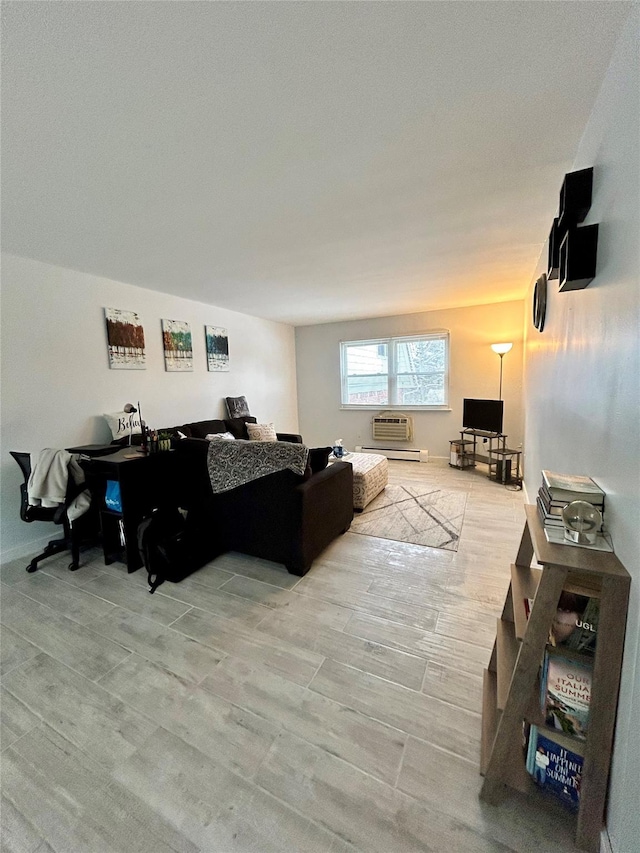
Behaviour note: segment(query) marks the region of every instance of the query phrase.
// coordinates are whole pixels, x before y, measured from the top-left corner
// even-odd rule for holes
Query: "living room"
[[[448,410],[413,412],[415,446],[429,451],[430,463],[402,468],[466,478],[486,501],[514,513],[519,496],[470,472],[448,471],[449,441],[459,435],[464,397],[497,398],[500,366],[509,446],[524,447],[524,502],[534,503],[542,468],[592,476],[607,493],[607,522],[617,555],[632,576],[627,632],[604,843],[614,853],[631,853],[640,835],[637,808],[639,757],[632,747],[640,705],[639,475],[635,436],[638,409],[638,261],[638,4],[580,4],[548,14],[575,25],[569,39],[577,58],[582,37],[593,47],[593,62],[573,73],[584,87],[576,105],[556,73],[522,96],[523,109],[533,109],[529,123],[519,110],[520,94],[507,89],[489,122],[504,122],[504,178],[485,206],[479,172],[492,158],[460,141],[455,158],[438,166],[450,180],[457,168],[481,189],[468,200],[477,206],[450,225],[452,244],[470,242],[478,268],[430,269],[431,280],[407,263],[394,294],[395,267],[416,244],[365,204],[356,185],[348,212],[341,216],[342,197],[324,197],[322,153],[313,150],[313,121],[291,133],[318,169],[320,187],[303,182],[304,193],[293,203],[299,171],[282,164],[281,206],[271,217],[263,199],[239,195],[228,219],[199,221],[197,210],[175,209],[182,233],[191,228],[193,242],[179,249],[187,255],[214,231],[217,252],[229,240],[239,258],[237,268],[213,265],[210,279],[183,263],[181,276],[171,264],[173,222],[154,219],[155,202],[188,187],[196,202],[217,192],[213,178],[198,187],[184,164],[194,155],[188,138],[162,138],[174,158],[161,195],[156,184],[146,191],[147,207],[133,210],[140,227],[127,238],[114,223],[131,219],[127,190],[138,200],[139,178],[127,161],[110,162],[111,151],[130,148],[154,165],[153,135],[160,134],[162,110],[147,114],[152,133],[142,141],[130,136],[129,115],[149,103],[159,81],[139,68],[139,100],[131,101],[122,78],[93,114],[89,86],[65,107],[60,92],[49,104],[43,69],[49,65],[58,84],[78,85],[73,49],[75,26],[98,57],[93,84],[119,74],[108,62],[109,51],[122,41],[122,56],[132,57],[138,33],[116,14],[92,26],[90,7],[112,4],[78,4],[78,18],[49,19],[36,3],[5,3],[4,152],[2,291],[2,562],[15,565],[51,537],[46,525],[25,525],[18,516],[19,472],[8,452],[109,441],[104,413],[119,411],[127,401],[139,402],[146,420],[156,428],[224,415],[224,396],[246,395],[253,415],[281,431],[300,432],[309,447],[331,444],[340,436],[348,449],[371,444],[371,412],[341,407],[340,342],[448,330],[450,342]],[[547,240],[565,173],[594,167],[593,203],[585,224],[600,223],[597,276],[586,289],[562,293],[551,279],[543,333],[531,324],[532,287],[547,267]],[[298,811],[328,835],[280,847],[268,831],[236,847],[207,847],[205,831],[163,839],[171,849],[368,849],[362,835],[348,836],[315,811]],[[146,349],[145,370],[109,370],[103,309],[134,310],[143,320]],[[431,814],[435,833],[455,850],[544,849],[544,842],[500,834],[500,818],[473,815],[475,835],[458,835],[438,821],[446,808],[441,802]],[[193,329],[193,372],[165,372],[160,320],[184,319]],[[230,370],[207,372],[204,325],[223,327],[229,335]],[[11,841],[27,826],[54,849],[93,849],[70,830],[67,847],[33,817],[8,825]],[[409,232],[412,196],[405,171],[388,206]],[[532,167],[520,160],[510,127],[529,128],[542,152]],[[376,561],[375,546],[353,558],[334,549],[347,547],[343,536],[307,584],[338,560]],[[507,575],[518,537],[511,528],[494,549]],[[366,243],[370,261],[360,269],[355,264],[363,238],[361,228],[373,232],[372,241],[394,247],[388,256]],[[409,545],[394,554],[382,543],[379,554],[391,565],[404,558],[414,574],[419,559]],[[369,51],[386,32],[383,10],[410,4],[384,4],[372,18]],[[480,546],[468,558],[482,577],[493,559],[480,531]],[[346,46],[354,35],[351,4],[335,4]],[[330,204],[332,222],[318,243],[308,242],[318,214]],[[371,178],[375,193],[384,196],[391,178],[383,158]],[[266,269],[250,297],[240,284],[257,273],[248,260],[255,253]],[[433,20],[422,10],[422,25],[437,32],[449,4],[437,4]],[[474,280],[450,302],[445,286],[456,279]],[[531,205],[536,214],[510,230],[510,215]],[[490,344],[506,341],[514,345],[500,362]],[[236,131],[250,136],[252,122],[240,111]],[[502,25],[513,38],[519,22],[505,11]],[[24,796],[7,792],[13,821]],[[271,181],[274,162],[250,164]],[[471,16],[470,5],[498,15],[492,4],[455,4]],[[217,141],[231,150],[240,140],[230,131]],[[545,99],[556,111],[548,124],[540,123]],[[385,288],[367,287],[376,265]],[[424,126],[408,120],[404,132],[410,137]],[[239,570],[232,555],[217,572]],[[421,218],[415,228],[434,252]],[[304,46],[316,48],[317,22]],[[435,215],[442,199],[429,199],[428,213]],[[195,4],[204,25],[209,4]],[[105,126],[122,109],[122,125]],[[4,584],[26,582],[13,571]],[[562,109],[572,112],[563,127],[558,119]],[[374,155],[365,149],[357,154],[364,164]],[[232,196],[223,174],[218,190]],[[5,780],[8,791],[16,781],[13,769]],[[170,87],[173,69],[169,68],[161,86]],[[478,530],[479,521],[471,515],[467,530]],[[86,582],[98,584],[93,563]],[[499,217],[513,247],[501,237]],[[360,211],[358,229],[347,219]],[[255,134],[266,119],[257,112]],[[285,240],[278,216],[291,232]]]

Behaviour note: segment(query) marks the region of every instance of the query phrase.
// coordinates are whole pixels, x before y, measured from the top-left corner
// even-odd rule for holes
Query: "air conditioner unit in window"
[[[413,436],[413,427],[412,418],[403,414],[387,413],[382,412],[379,416],[372,417],[372,435],[374,440],[411,441]]]

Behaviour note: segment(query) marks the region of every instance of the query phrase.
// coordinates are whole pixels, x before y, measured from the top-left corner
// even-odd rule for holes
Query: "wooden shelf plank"
[[[542,572],[542,570],[511,564],[511,570],[515,631],[517,639],[522,640],[525,634],[528,618],[525,609],[525,599],[534,600]]]
[[[587,738],[588,748],[583,767],[580,807],[576,839],[578,845],[586,849],[596,850],[603,822],[607,788],[609,774],[625,635],[626,616],[628,609],[630,579],[622,579],[609,576],[604,577],[594,666]]]
[[[501,713],[496,704],[497,694],[497,682],[496,673],[485,669],[483,681],[483,701],[481,751],[481,776],[485,774],[490,758]],[[521,740],[513,743],[513,751],[505,771],[504,781],[506,785],[524,793],[530,793],[534,786],[526,770],[524,753]]]
[[[590,597],[600,598],[602,591],[602,578],[596,575],[588,575],[578,572],[570,571],[567,577],[564,589],[569,592]]]
[[[485,669],[483,675],[483,693],[482,716],[481,751],[480,773],[484,776],[490,758],[497,729],[498,718],[500,713],[497,708],[497,676],[494,670]]]
[[[497,625],[496,645],[497,653],[497,706],[499,710],[504,710],[509,693],[510,685],[520,646],[515,634],[515,626],[513,622],[499,619]]]
[[[567,573],[563,567],[551,565],[545,569],[540,581],[525,638],[517,655],[517,665],[512,674],[507,703],[499,721],[498,728],[481,791],[481,798],[494,805],[499,803],[504,791],[504,784],[511,784],[507,779],[511,774],[510,769],[518,752],[521,757],[522,724],[531,700],[531,691],[536,680],[544,650],[552,613],[558,601]],[[525,561],[518,564],[527,566],[529,554],[533,553],[526,526],[518,553]],[[514,623],[499,623],[498,630],[503,633],[510,627],[516,644]],[[501,667],[501,657],[499,653],[498,658],[498,673]]]
[[[547,542],[536,506],[526,504],[525,509],[530,534],[536,558],[541,565],[556,565],[588,575],[595,574],[603,576],[609,576],[630,578],[629,574],[614,553],[599,551],[567,545],[554,544]]]

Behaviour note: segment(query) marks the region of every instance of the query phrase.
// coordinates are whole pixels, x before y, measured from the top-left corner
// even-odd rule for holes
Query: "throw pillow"
[[[225,397],[229,418],[233,418],[250,415],[249,409],[246,397],[242,396],[237,397]]]
[[[328,458],[332,451],[332,447],[324,447],[322,448],[313,448],[309,450],[309,457],[312,473],[314,474],[325,469],[328,464]]]
[[[273,423],[265,424],[255,424],[247,423],[246,428],[249,436],[249,440],[254,441],[277,441],[277,435]]]
[[[123,439],[128,440],[130,434],[135,435],[141,435],[141,430],[140,417],[139,413],[126,413],[124,411],[111,414],[103,414],[109,426],[114,440]]]
[[[206,435],[206,439],[210,441],[219,440],[236,440],[233,434],[229,432],[224,432],[222,433],[218,433],[210,434]]]

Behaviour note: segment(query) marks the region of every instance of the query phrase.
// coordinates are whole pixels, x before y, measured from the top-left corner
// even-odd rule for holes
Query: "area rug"
[[[359,534],[456,551],[463,522],[467,496],[464,492],[446,491],[430,485],[422,485],[411,482],[391,484],[367,506],[362,513],[356,513],[350,531]]]

